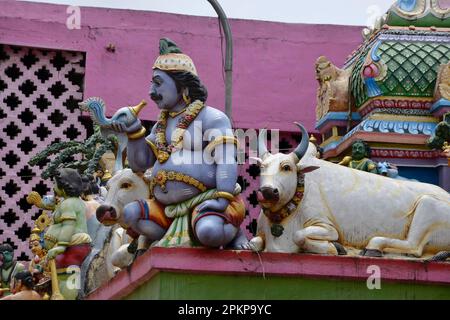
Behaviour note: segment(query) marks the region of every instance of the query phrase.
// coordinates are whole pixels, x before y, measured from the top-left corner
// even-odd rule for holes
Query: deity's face
[[[152,83],[150,91],[150,96],[152,100],[156,103],[159,109],[164,110],[171,110],[178,105],[181,99],[181,92],[178,92],[177,87],[175,82],[166,72],[156,69],[153,73]]]
[[[42,249],[43,249],[39,241],[37,240],[35,240],[30,242],[30,249],[33,254],[38,256],[42,253]]]
[[[10,264],[13,260],[13,253],[8,251],[2,251],[4,252],[0,252],[0,264],[1,266]]]
[[[366,149],[363,143],[359,142],[357,142],[352,145],[352,156],[353,160],[360,160],[364,158],[366,154]]]

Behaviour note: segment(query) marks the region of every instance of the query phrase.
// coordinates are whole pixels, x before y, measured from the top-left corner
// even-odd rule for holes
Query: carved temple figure
[[[308,141],[306,129],[299,124],[303,136],[302,140],[294,152],[287,154],[269,154],[262,138],[259,145],[261,157],[258,161],[261,169],[260,187],[258,199],[263,209],[258,219],[257,234],[245,247],[258,251],[287,252],[306,252],[320,254],[344,254],[349,248],[362,249],[361,255],[379,257],[384,253],[410,254],[420,258],[424,254],[450,250],[450,194],[434,185],[410,181],[401,181],[335,164],[316,158],[316,147]]]
[[[46,230],[52,221],[45,211],[35,220],[35,225],[31,232],[29,243],[30,250],[33,256],[28,266],[28,270],[33,276],[35,287],[34,285],[34,290],[42,296],[44,300],[49,300],[51,293],[51,272],[48,265],[45,260],[48,251],[44,247],[44,235]],[[34,194],[31,194],[27,197],[34,197]]]
[[[118,132],[126,132],[128,137],[127,154],[129,165],[133,171],[142,173],[152,166],[151,199],[142,199],[129,204],[124,209],[124,219],[128,226],[128,234],[135,238],[142,234],[150,241],[161,240],[155,245],[162,246],[185,246],[200,245],[211,247],[235,246],[237,242],[247,241],[239,227],[245,215],[245,208],[236,185],[237,177],[236,148],[237,140],[234,136],[229,118],[219,110],[206,105],[207,91],[197,74],[196,68],[191,58],[184,54],[170,39],[160,39],[160,55],[154,63],[150,96],[161,111],[157,122],[148,135],[138,119],[128,126],[117,120],[112,127]]]
[[[53,276],[57,268],[58,272],[57,279],[52,278],[52,285],[53,295],[58,289],[65,299],[71,300],[76,298],[78,294],[78,289],[71,285],[67,285],[70,280],[71,273],[66,270],[68,267],[81,266],[84,260],[89,254],[91,250],[91,238],[88,233],[86,219],[86,205],[80,198],[83,191],[83,184],[81,176],[75,169],[64,168],[57,170],[54,179],[55,186],[54,187],[55,194],[63,199],[56,207],[53,213],[53,223],[50,224],[44,235],[44,247],[47,251],[46,261],[55,266],[52,269]],[[55,287],[54,279],[58,282],[59,287]]]
[[[442,20],[450,16],[450,6],[447,0],[398,0],[392,7],[393,11],[399,16],[406,19],[413,19],[418,16],[432,15]]]
[[[85,212],[87,229],[88,233],[91,238],[91,251],[84,261],[81,267],[81,279],[85,288],[82,290],[89,290],[82,293],[86,293],[112,278],[120,269],[113,264],[114,260],[125,261],[125,264],[119,264],[120,268],[127,266],[131,262],[131,258],[123,259],[114,258],[113,255],[117,256],[116,252],[122,244],[122,240],[126,241],[127,237],[123,229],[105,226],[98,221],[95,213],[97,209],[103,202],[102,196],[99,195],[99,189],[105,187],[99,187],[95,178],[84,175],[82,177],[82,190],[81,198],[86,206]],[[42,248],[43,242],[43,230],[47,228],[49,224],[44,224],[41,220],[47,214],[42,214],[35,222],[36,226],[32,231],[30,239],[30,248],[34,256],[30,264],[31,272],[36,265],[37,270],[33,271],[40,294],[44,295],[48,287],[49,273],[45,274],[36,272],[44,268],[43,263],[45,259],[46,250]],[[38,193],[33,191],[27,196],[27,201],[41,209],[48,210],[54,210],[57,204],[61,202],[63,198],[53,195],[48,195],[41,197]],[[115,158],[113,154],[104,162],[108,162],[107,164],[103,163],[102,168],[114,167]],[[126,252],[126,256],[133,256]],[[34,253],[35,249],[40,254]]]
[[[11,293],[10,290],[10,284],[12,278],[13,280],[14,275],[21,271],[25,270],[24,265],[14,259],[14,252],[13,247],[9,244],[5,243],[5,244],[0,245],[0,296],[7,296]]]
[[[315,66],[316,72],[316,78],[319,83],[319,87],[317,91],[317,99],[316,116],[317,120],[321,119],[326,114],[331,111],[348,111],[348,89],[350,70],[343,70],[336,67],[328,58],[322,56],[317,59]]]
[[[378,162],[377,165],[378,174],[395,179],[404,180],[419,181],[414,179],[410,179],[400,176],[398,172],[398,167],[395,165],[386,161],[382,161],[384,162]]]
[[[337,164],[347,166],[350,168],[364,171],[374,173],[378,173],[377,165],[374,161],[370,160],[370,148],[367,143],[362,140],[357,140],[352,143],[352,156],[346,156],[342,161]]]
[[[22,271],[17,273],[16,273],[11,281],[11,292],[12,294],[1,299],[0,300],[43,300],[40,294],[33,290],[34,284],[33,276],[31,272],[27,271]]]
[[[436,100],[443,99],[450,100],[450,62],[446,63],[448,64],[444,64],[439,67],[439,69],[437,78],[435,91],[434,95]]]
[[[116,172],[112,178],[108,181],[107,185],[108,191],[106,195],[104,203],[97,209],[97,219],[102,223],[106,225],[119,225],[115,230],[115,235],[110,244],[111,256],[111,262],[117,271],[127,266],[132,262],[134,250],[127,248],[132,239],[127,233],[126,230],[128,227],[124,219],[124,215],[123,211],[125,206],[135,201],[142,199],[150,199],[149,187],[143,178],[128,168]],[[149,244],[145,243],[145,239],[141,238],[141,243],[135,248],[138,250],[145,250]]]

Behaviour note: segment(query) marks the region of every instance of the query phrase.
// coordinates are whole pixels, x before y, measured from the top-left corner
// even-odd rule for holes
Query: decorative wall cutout
[[[33,190],[45,195],[51,191],[51,183],[40,178],[41,171],[48,160],[36,167],[31,168],[27,163],[33,156],[50,144],[57,141],[70,139],[85,140],[90,120],[82,118],[76,103],[83,100],[83,87],[85,64],[84,54],[79,52],[54,51],[0,44],[0,163],[0,243],[9,242],[16,250],[16,256],[21,260],[28,260],[30,253],[28,246],[28,238],[33,224],[32,220],[41,213],[26,202],[26,195]]]

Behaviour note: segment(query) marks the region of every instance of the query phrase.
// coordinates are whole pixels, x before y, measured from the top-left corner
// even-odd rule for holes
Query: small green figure
[[[375,162],[369,159],[370,157],[370,148],[365,141],[361,140],[356,140],[352,145],[352,156],[346,156],[342,161],[337,164],[344,165],[354,169],[373,173],[378,174],[377,166]]]
[[[0,247],[0,296],[6,296],[10,295],[10,284],[11,280],[17,273],[25,270],[24,265],[14,260],[14,252],[13,247],[9,244],[2,244]]]

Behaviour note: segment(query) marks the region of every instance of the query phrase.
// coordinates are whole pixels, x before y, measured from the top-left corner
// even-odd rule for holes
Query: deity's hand
[[[142,127],[141,121],[138,119],[136,119],[132,124],[128,126],[125,124],[121,122],[117,121],[113,121],[113,122],[111,125],[111,129],[119,133],[125,132],[126,133],[132,133],[137,131],[141,129]]]
[[[46,258],[46,263],[50,260],[54,259],[56,256],[62,253],[66,250],[66,247],[64,246],[56,246],[48,251]]]
[[[202,211],[209,210],[217,212],[224,212],[228,205],[229,205],[229,201],[225,199],[221,198],[217,199],[211,200],[206,201],[197,206],[196,210],[200,212]]]

